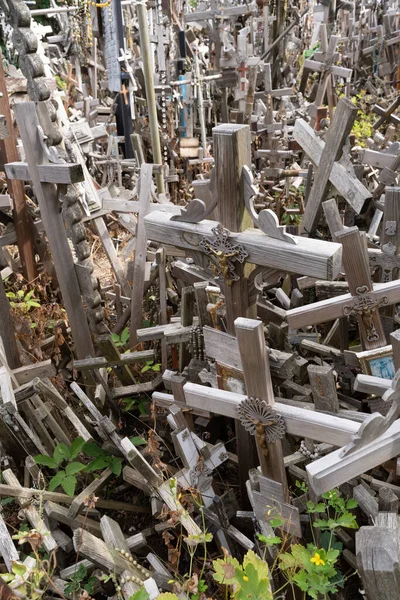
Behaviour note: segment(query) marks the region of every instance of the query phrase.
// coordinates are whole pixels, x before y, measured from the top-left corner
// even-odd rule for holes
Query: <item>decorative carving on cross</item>
[[[343,312],[345,316],[354,315],[362,316],[366,329],[367,340],[371,342],[379,340],[379,335],[374,324],[373,319],[374,314],[377,308],[388,303],[389,302],[387,296],[376,298],[374,296],[369,290],[368,286],[364,285],[356,288],[356,295],[353,299],[351,304],[343,307]]]
[[[243,263],[248,255],[244,248],[241,244],[233,244],[227,240],[232,233],[219,224],[211,230],[215,234],[215,239],[202,238],[199,245],[205,252],[209,256],[214,257],[217,262],[216,271],[217,276],[222,277],[227,285],[231,285],[233,281],[237,281],[239,278],[235,271],[235,262]]]
[[[285,422],[282,416],[276,411],[267,402],[255,397],[249,397],[239,403],[237,407],[237,411],[240,421],[243,426],[251,435],[255,435],[258,439],[264,441],[264,450],[266,450],[266,444],[276,442],[284,437],[286,433],[286,429]]]

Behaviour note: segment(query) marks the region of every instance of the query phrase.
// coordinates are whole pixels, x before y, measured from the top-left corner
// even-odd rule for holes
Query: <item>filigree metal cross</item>
[[[388,298],[384,296],[378,299],[375,299],[374,295],[370,293],[369,287],[365,285],[356,288],[356,295],[353,299],[352,303],[343,307],[343,313],[347,316],[353,314],[362,318],[366,329],[367,340],[371,342],[379,340],[379,335],[374,324],[373,319],[376,309],[383,305],[389,304]]]
[[[233,244],[227,240],[231,234],[229,230],[223,228],[221,224],[211,230],[216,237],[211,240],[204,237],[200,242],[200,246],[207,255],[215,257],[217,262],[216,271],[217,276],[222,277],[225,281],[227,285],[231,285],[233,281],[237,281],[239,277],[235,272],[235,262],[243,263],[248,255],[241,244]]]

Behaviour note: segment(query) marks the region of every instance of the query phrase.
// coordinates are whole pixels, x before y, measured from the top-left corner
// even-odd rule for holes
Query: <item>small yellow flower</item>
[[[249,580],[247,576],[245,575],[243,575],[243,580],[246,582],[250,581]]]
[[[317,567],[321,565],[323,566],[325,565],[325,561],[321,558],[320,554],[316,552],[312,558],[310,559],[313,564],[314,562]]]
[[[271,509],[269,509],[267,513],[267,516],[270,516],[271,512]]]

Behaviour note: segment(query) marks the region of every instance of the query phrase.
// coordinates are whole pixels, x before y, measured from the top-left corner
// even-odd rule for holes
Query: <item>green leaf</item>
[[[270,525],[274,528],[280,527],[283,523],[283,520],[279,517],[272,519],[269,521]]]
[[[337,559],[340,553],[339,550],[331,548],[326,554],[326,557],[327,561],[332,562],[336,562]]]
[[[155,372],[159,372],[161,368],[161,364],[157,363],[152,366],[152,371]]]
[[[82,437],[77,437],[72,443],[70,447],[70,459],[74,459],[76,458],[83,448],[86,442],[85,441]]]
[[[152,368],[148,365],[146,365],[141,369],[141,373],[144,373],[150,370]]]
[[[25,299],[25,301],[27,301],[31,299],[33,295],[35,290],[34,289],[30,291],[26,294]]]
[[[267,562],[263,560],[252,550],[248,550],[248,551],[244,557],[243,562],[243,566],[246,572],[247,572],[249,564],[251,565],[256,569],[258,579],[269,579],[269,568]]]
[[[242,573],[242,568],[239,563],[237,559],[227,555],[224,559],[218,559],[213,561],[213,565],[214,571],[213,576],[214,580],[220,583],[227,585],[231,585],[236,582],[236,577],[235,572],[237,568]]]
[[[265,536],[261,534],[257,534],[257,538],[263,543],[267,545],[275,545],[280,544],[282,540],[279,536]]]
[[[17,295],[19,298],[23,298],[25,293],[24,290],[19,290],[17,291]]]
[[[61,485],[65,492],[68,496],[73,497],[75,492],[75,488],[77,483],[77,480],[75,476],[71,475],[67,476],[62,480]]]
[[[13,502],[14,502],[15,498],[13,497],[8,497],[0,500],[0,505],[3,506],[7,505]]]
[[[79,462],[72,462],[66,466],[65,471],[67,476],[74,475],[80,472],[87,466]]]
[[[122,459],[118,457],[112,457],[112,459],[110,465],[109,465],[114,475],[118,476],[121,474],[122,468]]]
[[[124,344],[128,341],[130,333],[129,328],[125,328],[122,332],[120,337],[120,341]]]
[[[358,501],[353,498],[351,498],[347,500],[346,505],[346,509],[349,510],[356,508],[358,505]]]
[[[130,438],[131,443],[135,446],[146,445],[147,443],[145,439],[141,437],[137,436]]]
[[[80,564],[77,570],[76,572],[75,570],[74,576],[81,581],[82,580],[86,578],[87,574],[87,569],[84,564]]]
[[[336,522],[336,526],[339,527],[349,528],[354,529],[358,529],[358,525],[356,521],[356,518],[353,514],[349,513],[345,513],[339,517]]]
[[[23,564],[22,564],[15,561],[12,564],[11,569],[12,567],[12,572],[16,575],[22,577],[26,573],[27,567]]]
[[[56,461],[57,465],[59,465],[65,460],[70,458],[70,451],[66,444],[62,443],[57,445],[54,451],[53,456],[54,460]]]
[[[147,413],[146,409],[142,400],[141,399],[138,403],[138,407],[140,414],[144,415],[148,414]]]
[[[119,342],[120,340],[120,336],[118,334],[114,333],[112,333],[111,336],[112,341],[115,342]]]
[[[57,472],[57,474],[50,480],[49,485],[49,491],[51,492],[55,490],[61,483],[66,476],[66,472],[63,470],[61,470]]]
[[[86,466],[85,471],[88,472],[92,472],[98,470],[103,469],[109,466],[110,462],[110,458],[107,456],[101,456],[92,461]]]
[[[39,307],[42,305],[38,302],[33,300],[29,300],[27,303],[28,306],[31,307]]]
[[[34,457],[34,459],[35,463],[42,466],[46,466],[54,469],[58,466],[54,458],[44,455],[39,454]]]
[[[145,588],[143,586],[141,589],[131,596],[130,596],[129,600],[147,600],[149,599],[149,595]],[[160,596],[157,596],[157,600],[159,597]],[[174,596],[173,594],[170,595]]]
[[[107,455],[107,453],[94,442],[86,442],[83,447],[82,449],[85,455],[96,458],[98,457],[102,457]]]

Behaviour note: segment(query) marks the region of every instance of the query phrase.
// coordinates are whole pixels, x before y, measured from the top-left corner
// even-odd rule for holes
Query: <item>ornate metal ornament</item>
[[[395,221],[386,221],[385,224],[385,231],[386,235],[391,236],[392,236],[396,235],[397,227],[397,222]]]
[[[284,437],[286,433],[286,427],[283,417],[278,413],[266,402],[258,398],[250,397],[242,401],[237,408],[239,419],[244,428],[252,435],[256,435],[262,428],[266,443],[276,442]]]
[[[388,303],[388,299],[386,296],[376,299],[369,289],[367,285],[356,288],[356,295],[353,299],[352,304],[343,307],[343,313],[346,317],[352,314],[362,318],[366,329],[367,340],[371,342],[379,340],[379,335],[375,327],[373,320],[374,315],[377,308]]]
[[[400,257],[396,255],[397,247],[390,242],[382,246],[382,254],[370,255],[369,258],[371,267],[380,267],[382,270],[382,282],[385,283],[389,282],[393,280],[393,271],[400,268]]]
[[[212,240],[203,237],[199,244],[206,254],[213,257],[217,263],[215,269],[217,277],[222,277],[229,286],[234,281],[239,280],[239,276],[235,273],[235,262],[243,263],[248,255],[244,248],[241,244],[232,244],[227,240],[231,234],[229,230],[223,228],[221,224],[211,230],[216,237]]]

